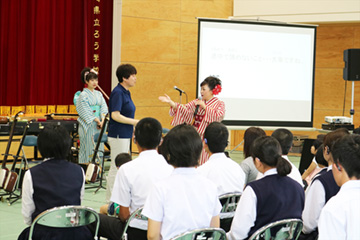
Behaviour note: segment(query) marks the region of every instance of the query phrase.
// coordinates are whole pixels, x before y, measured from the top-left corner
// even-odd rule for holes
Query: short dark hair
[[[148,117],[140,120],[137,124],[135,128],[135,134],[134,132],[136,142],[140,145],[139,146],[145,149],[155,149],[160,143],[162,135],[162,127],[159,121],[153,118]]]
[[[278,141],[280,144],[282,152],[282,155],[287,155],[292,146],[293,140],[293,134],[287,129],[283,128],[279,128],[274,131],[271,136],[278,140]]]
[[[163,155],[168,162],[170,164],[175,167],[194,167],[198,165],[201,152],[203,147],[201,138],[198,133],[193,126],[182,124],[176,126],[169,131],[164,138],[163,142],[159,148],[159,153]]]
[[[317,150],[317,151],[315,155],[315,159],[317,163],[322,165],[324,166],[328,166],[328,162],[325,159],[323,153],[323,145],[320,145]]]
[[[355,177],[356,179],[360,179],[360,136],[355,134],[356,135],[346,135],[336,141],[333,146],[333,150],[332,152],[335,165],[341,164],[345,170],[349,178]]]
[[[86,81],[85,83],[86,78],[85,74],[90,72],[91,68],[89,67],[84,67],[80,74],[81,76],[81,80],[85,85]]]
[[[269,136],[263,136],[258,138],[253,142],[251,151],[253,159],[258,158],[261,162],[270,167],[276,167],[277,171],[280,176],[284,176],[288,175],[291,171],[292,165],[291,167],[290,163],[281,156],[281,147],[279,143],[276,138]]]
[[[325,134],[319,134],[315,140],[313,141],[312,146],[314,146],[315,150],[318,150],[321,145],[322,145],[324,140]]]
[[[328,153],[332,152],[333,145],[336,141],[337,140],[341,138],[346,135],[349,135],[349,131],[347,129],[343,128],[339,128],[325,135],[323,143],[323,148],[328,147],[329,152]]]
[[[221,80],[219,78],[211,76],[207,77],[206,79],[202,81],[200,85],[201,87],[205,85],[208,85],[209,89],[212,90],[216,87],[215,86],[219,84],[221,87]]]
[[[244,134],[244,145],[243,150],[245,158],[251,156],[251,146],[255,139],[262,136],[266,136],[266,134],[264,130],[258,127],[251,127],[247,129],[246,130]]]
[[[37,141],[38,148],[43,158],[65,159],[69,155],[72,141],[69,133],[64,127],[60,125],[51,124],[45,126],[43,130],[39,133]]]
[[[121,83],[123,82],[123,78],[128,79],[131,75],[136,74],[137,74],[137,70],[136,69],[133,65],[129,64],[122,64],[120,65],[119,65],[116,71],[116,75],[118,79],[119,83]]]
[[[211,153],[217,153],[224,152],[224,151],[228,144],[228,140],[229,134],[227,129],[225,125],[219,122],[213,122],[209,124],[205,130],[204,134],[204,138],[206,142]]]
[[[131,161],[131,155],[128,153],[121,153],[117,155],[115,159],[115,164],[118,169],[121,165],[122,165],[130,161]]]

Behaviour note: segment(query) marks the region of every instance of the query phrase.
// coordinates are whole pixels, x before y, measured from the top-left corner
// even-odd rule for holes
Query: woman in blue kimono
[[[85,85],[85,87],[81,93],[76,101],[76,109],[79,116],[78,120],[79,124],[79,136],[80,140],[79,163],[81,164],[90,162],[94,153],[94,144],[93,137],[95,133],[100,132],[104,120],[104,116],[108,113],[108,108],[101,92],[94,89],[98,86],[98,77],[97,73],[93,70],[89,68],[84,68],[82,72],[81,71],[82,80]],[[104,144],[100,144],[99,150],[104,150]]]

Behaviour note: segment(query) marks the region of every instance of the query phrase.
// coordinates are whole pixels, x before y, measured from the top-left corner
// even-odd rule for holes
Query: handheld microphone
[[[186,92],[180,89],[176,86],[174,86],[174,89],[180,92],[180,93],[184,93]]]
[[[199,108],[199,105],[197,105],[194,112],[194,116],[196,116],[198,112]],[[200,96],[199,95],[198,100],[202,100],[202,97]]]

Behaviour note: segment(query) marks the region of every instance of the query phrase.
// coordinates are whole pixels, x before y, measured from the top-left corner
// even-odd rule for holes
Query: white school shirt
[[[326,198],[325,193],[325,189],[323,185],[319,180],[314,180],[311,184],[307,189],[305,193],[305,200],[304,209],[302,215],[303,224],[303,228],[302,232],[306,234],[308,234],[314,231],[318,226],[318,222],[320,215],[320,213],[323,208],[325,204]],[[328,171],[332,170],[332,165],[331,165],[327,168],[327,172]]]
[[[245,179],[245,174],[240,165],[235,162],[231,159],[227,157],[224,153],[216,153],[211,155],[207,162],[196,169],[200,174],[204,176],[213,182],[217,187],[218,191],[218,195],[219,195],[231,192],[243,192],[244,185]]]
[[[291,171],[287,176],[291,178],[297,182],[303,187],[305,187],[304,186],[301,175],[298,169],[289,159],[287,155],[282,155],[283,158],[289,162],[292,168],[291,167]],[[263,176],[263,174],[259,172],[257,177],[256,180],[261,179]]]
[[[129,207],[130,214],[140,207],[143,207],[146,199],[154,183],[169,176],[173,170],[173,167],[167,163],[165,159],[155,150],[147,150],[141,152],[137,158],[129,162],[122,165],[118,171],[115,180],[110,201],[114,202],[124,207]],[[135,219],[130,224],[129,226],[145,230],[147,229],[147,222]]]
[[[351,180],[343,184],[338,193],[329,200],[326,204],[321,212],[318,229],[319,229],[319,240],[340,239],[353,240],[360,239],[360,180]]]
[[[212,218],[219,215],[221,209],[221,205],[218,198],[216,186],[210,180],[199,174],[195,168],[175,168],[170,177],[156,183],[153,188],[146,201],[142,214],[153,220],[161,223],[161,239],[169,239],[179,234],[193,229],[209,227]]]

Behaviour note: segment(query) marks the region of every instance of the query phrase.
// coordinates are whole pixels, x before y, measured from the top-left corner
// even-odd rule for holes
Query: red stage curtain
[[[111,90],[111,68],[113,0],[0,0],[0,105],[16,106],[21,105],[51,105],[72,104],[74,93],[83,87],[80,77],[80,72],[84,66],[99,66],[99,84],[108,95]],[[98,16],[100,27],[96,27],[100,30],[99,47],[96,51],[100,58],[98,62],[94,62],[94,9],[96,5],[101,12]]]

